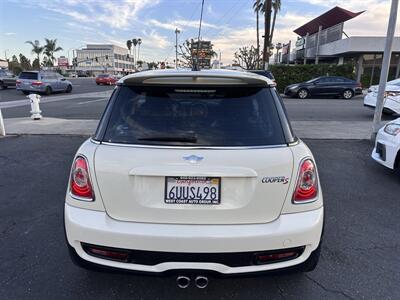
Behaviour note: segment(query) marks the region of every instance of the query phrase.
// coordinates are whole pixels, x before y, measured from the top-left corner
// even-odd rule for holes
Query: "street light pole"
[[[177,28],[175,29],[176,41],[176,46],[175,44],[176,52],[176,57],[175,62],[176,68],[177,70],[178,64],[178,35],[180,32],[181,31]]]
[[[377,100],[374,116],[372,132],[371,139],[375,140],[377,132],[380,128],[382,114],[384,103],[384,97],[389,70],[392,51],[392,47],[395,30],[397,17],[397,12],[398,8],[399,0],[392,0],[386,40],[384,53],[383,58],[378,91]]]

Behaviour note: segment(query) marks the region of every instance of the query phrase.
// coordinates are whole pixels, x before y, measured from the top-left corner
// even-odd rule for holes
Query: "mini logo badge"
[[[198,163],[204,159],[204,157],[193,155],[189,155],[191,156],[184,156],[183,159],[193,164]]]
[[[275,177],[266,177],[262,178],[262,183],[276,183],[287,184],[289,182],[289,178],[288,178],[284,176],[279,176]]]

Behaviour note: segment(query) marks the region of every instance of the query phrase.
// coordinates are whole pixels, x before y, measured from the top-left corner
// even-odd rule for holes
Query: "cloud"
[[[177,28],[183,30],[186,28],[198,28],[199,26],[199,21],[194,21],[182,19],[174,20],[176,21],[161,22],[157,20],[153,19],[150,19],[147,23],[150,25],[154,25],[154,26],[168,30],[174,30]],[[205,22],[202,22],[202,27],[207,28],[215,28],[213,29],[219,28],[219,27],[213,24]]]
[[[115,29],[126,29],[139,17],[139,13],[144,9],[158,4],[160,0],[122,0],[117,3],[113,1],[105,1],[87,0],[83,1],[71,0],[66,1],[62,0],[54,0],[52,1],[40,0],[34,3],[41,6],[41,8],[63,15],[70,17],[79,22],[98,24],[106,24]]]
[[[4,35],[9,36],[16,35],[16,33],[14,32],[5,32]]]

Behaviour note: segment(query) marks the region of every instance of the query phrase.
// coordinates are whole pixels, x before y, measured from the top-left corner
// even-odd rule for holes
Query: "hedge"
[[[277,87],[280,92],[283,92],[285,87],[288,85],[301,82],[306,81],[319,76],[342,76],[353,79],[355,78],[355,67],[351,64],[338,65],[322,64],[316,65],[272,65],[270,68],[275,78],[277,83]]]

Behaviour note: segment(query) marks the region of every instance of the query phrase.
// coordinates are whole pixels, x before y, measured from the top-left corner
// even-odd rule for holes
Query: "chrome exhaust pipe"
[[[208,283],[208,278],[204,276],[197,276],[195,279],[195,284],[197,288],[203,289],[207,287]]]
[[[179,288],[183,289],[187,288],[190,284],[190,278],[186,276],[178,276],[176,281]]]

